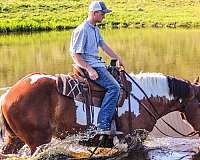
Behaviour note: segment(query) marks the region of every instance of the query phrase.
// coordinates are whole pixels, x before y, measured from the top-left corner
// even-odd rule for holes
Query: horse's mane
[[[189,97],[190,91],[189,85],[188,81],[187,81],[170,76],[167,76],[161,73],[141,73],[143,72],[136,74],[131,74],[131,76],[136,78],[141,85],[148,87],[153,93],[155,89],[156,91],[170,98],[174,97],[183,98],[181,99]],[[166,95],[166,92],[168,92],[169,96]],[[161,91],[158,91],[159,90]]]
[[[183,99],[189,97],[190,91],[189,82],[185,80],[174,78],[176,77],[167,76],[169,88],[170,90],[170,94],[171,94],[175,97],[181,98]]]

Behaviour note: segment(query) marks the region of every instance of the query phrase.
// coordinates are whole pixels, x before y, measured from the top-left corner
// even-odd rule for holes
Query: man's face
[[[103,18],[105,17],[105,13],[101,11],[95,11],[94,14],[94,20],[97,22],[102,22]]]

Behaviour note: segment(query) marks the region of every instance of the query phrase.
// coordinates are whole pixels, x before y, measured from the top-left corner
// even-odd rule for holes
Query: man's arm
[[[79,53],[76,53],[72,54],[73,61],[79,66],[84,69],[88,72],[89,76],[92,80],[96,80],[98,78],[98,74],[95,69],[93,69],[90,65],[86,63]]]
[[[125,66],[125,65],[120,56],[115,52],[104,42],[104,46],[103,44],[102,48],[105,53],[107,53],[107,56],[108,54],[111,58],[119,60],[120,66],[121,64],[124,68]]]

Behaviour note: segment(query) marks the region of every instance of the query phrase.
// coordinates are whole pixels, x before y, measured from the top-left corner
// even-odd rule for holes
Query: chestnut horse
[[[3,121],[0,122],[4,127],[7,140],[5,145],[3,148],[3,153],[17,153],[20,148],[25,144],[29,145],[32,155],[35,151],[37,146],[51,142],[52,136],[63,139],[70,134],[74,134],[80,131],[84,131],[88,128],[86,121],[86,115],[80,102],[74,101],[74,99],[59,94],[56,87],[56,76],[39,73],[32,73],[17,82],[11,89],[1,96],[1,102],[0,100]],[[129,133],[130,127],[133,129],[145,129],[148,131],[152,131],[154,126],[159,118],[173,111],[179,111],[185,115],[186,119],[195,130],[200,130],[200,123],[199,119],[200,115],[200,108],[199,104],[200,100],[200,88],[198,84],[157,73],[139,73],[141,74],[131,75],[133,79],[143,90],[147,96],[147,98],[133,82],[132,87],[132,93],[138,100],[137,102],[132,96],[131,101],[131,108],[128,104],[128,100],[125,100],[124,105],[118,109],[117,129],[125,133],[125,135]],[[96,125],[96,121],[99,110],[100,109],[94,106],[94,125]]]

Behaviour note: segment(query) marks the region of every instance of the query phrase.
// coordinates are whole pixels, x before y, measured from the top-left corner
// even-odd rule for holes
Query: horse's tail
[[[7,90],[4,94],[0,96],[0,138],[3,139],[3,134],[4,130],[3,129],[5,126],[5,119],[3,115],[2,108],[2,106],[4,102],[5,97],[7,94],[9,90]]]

